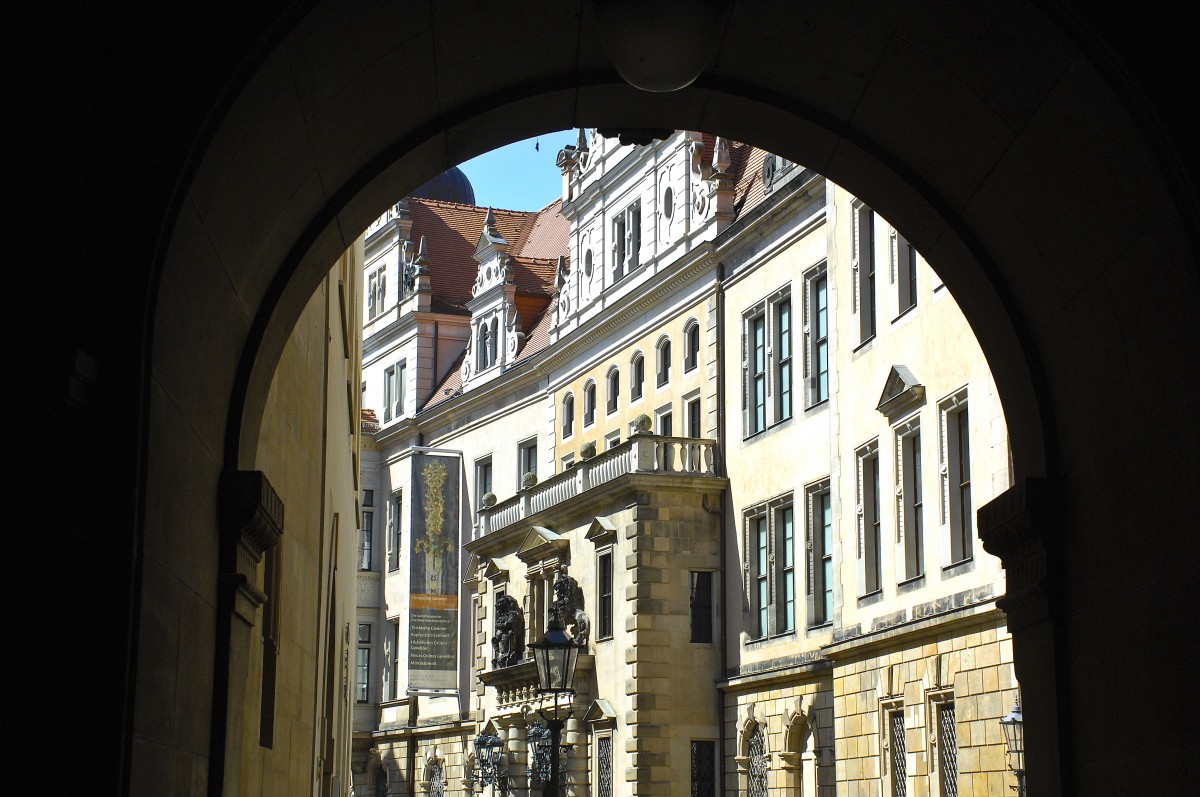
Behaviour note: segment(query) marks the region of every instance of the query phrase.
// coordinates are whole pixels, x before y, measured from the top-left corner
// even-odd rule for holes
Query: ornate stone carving
[[[492,641],[493,653],[492,667],[497,669],[511,666],[521,661],[524,653],[524,620],[521,608],[516,599],[506,594],[502,594],[497,597],[495,605],[495,629]]]
[[[590,620],[584,610],[583,593],[575,579],[559,571],[555,579],[553,588],[555,597],[549,609],[551,616],[556,617],[570,630],[575,643],[586,646],[590,636]]]

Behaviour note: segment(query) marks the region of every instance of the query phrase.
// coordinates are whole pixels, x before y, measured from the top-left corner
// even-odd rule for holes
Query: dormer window
[[[613,222],[612,238],[613,242],[613,278],[614,282],[620,279],[626,274],[637,268],[640,262],[641,229],[640,202],[635,202],[617,215]]]

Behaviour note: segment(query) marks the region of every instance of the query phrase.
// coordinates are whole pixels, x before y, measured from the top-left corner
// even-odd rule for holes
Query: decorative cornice
[[[260,561],[263,553],[276,544],[283,532],[284,516],[284,504],[261,471],[224,471],[220,477],[218,502],[222,528],[225,534],[235,537],[253,556],[255,561]]]

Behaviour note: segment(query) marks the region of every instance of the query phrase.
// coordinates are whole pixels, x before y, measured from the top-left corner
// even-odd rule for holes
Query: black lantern
[[[482,785],[494,785],[502,780],[504,768],[504,742],[498,736],[481,732],[473,741],[476,757],[476,763]]]
[[[583,648],[577,644],[567,634],[561,621],[556,615],[552,615],[546,634],[540,642],[531,644],[538,671],[540,693],[554,695],[557,711],[557,695],[574,693],[573,681],[579,654]]]
[[[559,792],[560,772],[561,734],[565,720],[559,716],[559,695],[567,694],[569,702],[574,693],[573,681],[579,654],[584,648],[567,635],[558,611],[552,609],[548,628],[542,641],[530,645],[538,668],[540,694],[553,696],[553,717],[545,717],[550,734],[550,772],[545,784],[544,797],[557,797]]]
[[[1025,797],[1026,792],[1025,785],[1024,751],[1025,747],[1023,717],[1018,697],[1010,713],[1000,721],[1006,742],[1009,759],[1009,767],[1017,777],[1017,790],[1019,797]]]

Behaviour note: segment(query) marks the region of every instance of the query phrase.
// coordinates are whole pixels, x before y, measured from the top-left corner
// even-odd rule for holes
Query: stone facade
[[[396,396],[386,370],[407,363],[408,391],[364,448],[362,487],[373,491],[375,537],[367,545],[359,621],[397,634],[395,646],[373,645],[370,676],[356,714],[355,784],[395,793],[540,792],[537,739],[551,706],[538,693],[528,644],[542,638],[560,585],[571,583],[567,630],[586,642],[564,732],[563,782],[568,796],[661,795],[692,787],[696,795],[994,794],[1012,785],[998,722],[1017,696],[1010,642],[996,598],[1004,592],[1003,572],[975,538],[974,510],[1010,486],[1007,432],[995,385],[964,317],[936,274],[893,228],[848,193],[807,169],[750,147],[686,132],[638,149],[584,133],[562,153],[564,200],[525,218],[466,206],[428,205],[456,230],[475,262],[453,265],[440,248],[421,246],[419,258],[465,274],[476,293],[457,313],[438,307],[438,287],[412,293],[369,309],[365,404]],[[405,669],[414,456],[430,451],[462,462],[457,689],[409,688]],[[426,212],[416,199],[399,205],[372,228],[368,269],[385,269],[395,247],[398,272],[423,235],[404,215]],[[510,335],[483,322],[501,308],[520,308]],[[479,760],[477,739],[504,750],[499,765]],[[562,250],[553,271],[537,271],[555,240]],[[481,356],[502,337],[504,357]]]

